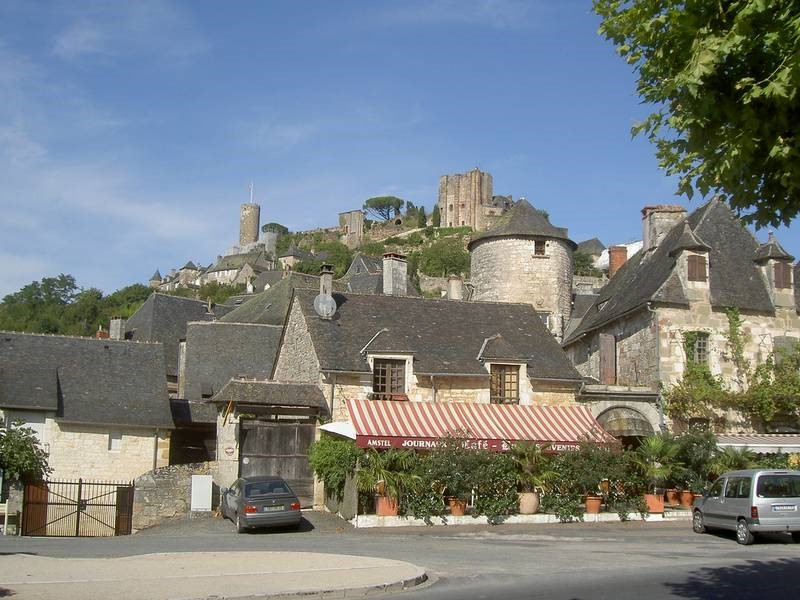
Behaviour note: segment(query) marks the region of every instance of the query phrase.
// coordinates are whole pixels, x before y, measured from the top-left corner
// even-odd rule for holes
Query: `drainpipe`
[[[664,411],[663,400],[661,390],[661,368],[660,345],[660,327],[657,310],[651,308],[651,304],[649,301],[646,305],[647,310],[653,315],[655,326],[656,351],[657,371],[657,377],[659,389],[656,403],[659,416],[659,426],[662,431],[666,431],[666,425]]]
[[[158,435],[159,431],[157,427],[154,432],[153,458],[153,470],[157,469],[158,449]]]
[[[436,402],[436,398],[437,394],[434,375],[430,375],[430,379],[433,393],[433,402]]]
[[[331,375],[332,379],[330,385],[330,403],[331,419],[333,419],[335,412],[335,389],[336,375],[335,373]]]

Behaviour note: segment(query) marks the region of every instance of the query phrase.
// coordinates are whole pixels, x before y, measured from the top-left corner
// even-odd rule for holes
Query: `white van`
[[[780,470],[742,470],[727,472],[719,477],[704,496],[695,500],[693,511],[693,529],[697,534],[713,528],[735,530],[738,543],[747,545],[753,542],[755,533],[764,532],[789,532],[796,543],[800,540],[800,471]]]

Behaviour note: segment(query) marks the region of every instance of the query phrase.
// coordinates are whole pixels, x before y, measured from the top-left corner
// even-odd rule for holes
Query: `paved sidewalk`
[[[21,600],[87,600],[117,598],[128,600],[181,600],[215,598],[244,598],[253,599],[274,596],[329,594],[335,597],[348,597],[411,587],[426,580],[425,570],[410,563],[387,559],[331,554],[292,552],[248,552],[161,553],[115,558],[91,559],[54,558],[25,554],[6,555],[0,561],[0,596],[12,596]]]

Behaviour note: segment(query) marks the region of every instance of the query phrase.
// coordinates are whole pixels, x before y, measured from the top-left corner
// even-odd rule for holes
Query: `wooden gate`
[[[277,421],[273,422],[242,420],[240,424],[240,460],[239,469],[241,477],[264,475],[276,475],[285,479],[293,489],[304,507],[313,505],[313,472],[308,461],[308,450],[314,439],[316,426],[312,423],[283,422]]]
[[[131,530],[134,488],[133,483],[98,482],[79,479],[75,481],[47,481],[25,485],[23,498],[22,535],[69,537],[98,537],[130,534]]]

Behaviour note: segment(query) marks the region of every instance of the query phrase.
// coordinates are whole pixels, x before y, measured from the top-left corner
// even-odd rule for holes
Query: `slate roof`
[[[170,399],[170,407],[174,424],[179,427],[200,424],[216,424],[217,410],[215,406],[207,400],[190,401],[185,399]]]
[[[198,270],[198,268],[192,261],[188,261],[180,270]]]
[[[0,332],[0,407],[9,408],[56,411],[56,421],[81,424],[173,428],[164,373],[164,357],[162,344],[142,344],[114,340],[6,332]]]
[[[710,247],[701,240],[690,228],[688,220],[684,220],[682,230],[677,240],[672,244],[669,255],[674,256],[678,255],[681,251],[686,250],[704,252],[710,250]]]
[[[411,353],[414,357],[414,372],[421,375],[437,374],[489,376],[477,356],[487,338],[500,334],[503,339],[502,353],[507,353],[505,343],[513,350],[514,355],[529,366],[529,376],[534,378],[580,380],[580,376],[531,306],[526,304],[451,301],[419,298],[333,293],[338,309],[331,320],[320,319],[314,311],[312,303],[317,291],[296,289],[295,299],[305,318],[320,365],[320,370],[369,373],[365,353]],[[366,346],[366,351],[363,356],[360,350]]]
[[[313,255],[307,252],[300,249],[294,244],[290,244],[286,251],[285,251],[278,256],[278,258],[295,257],[304,260],[308,259],[313,258]]]
[[[760,263],[770,259],[785,260],[794,260],[794,257],[786,252],[777,240],[772,232],[769,233],[768,241],[761,245],[756,251],[754,258],[755,261]]]
[[[648,301],[682,305],[688,305],[688,300],[675,270],[678,256],[673,251],[682,239],[686,223],[691,233],[709,246],[709,278],[710,300],[713,307],[730,307],[772,314],[774,307],[764,280],[753,258],[759,243],[734,215],[722,200],[713,199],[676,224],[655,250],[649,252],[639,251],[624,265],[600,292],[594,305],[588,312],[578,328],[565,338],[564,345],[570,344],[586,333],[601,327],[630,312],[643,309]]]
[[[260,250],[253,252],[227,255],[218,259],[217,262],[207,269],[206,273],[210,273],[231,270],[238,270],[246,264],[250,264],[254,267],[261,267],[265,269],[269,268],[270,262],[266,257],[264,252]]]
[[[592,255],[600,255],[606,247],[597,237],[583,241],[577,244],[576,252]]]
[[[526,200],[520,199],[511,209],[496,219],[494,227],[486,231],[475,234],[467,246],[470,251],[478,242],[488,239],[503,237],[542,237],[562,239],[569,243],[574,250],[577,246],[568,236],[567,229],[553,226],[542,212],[538,211]]]
[[[191,321],[211,321],[231,311],[231,307],[220,305],[212,305],[212,314],[207,313],[207,303],[203,301],[157,293],[153,293],[134,314],[126,321],[126,338],[136,341],[161,342],[164,346],[164,353],[166,361],[166,375],[177,377],[179,341],[186,338],[186,324]]]
[[[189,400],[200,400],[204,395],[210,396],[218,392],[233,377],[245,376],[252,378],[267,379],[271,373],[280,342],[283,327],[274,325],[217,322],[188,323],[186,336],[185,379],[184,397]]]
[[[569,322],[564,334],[564,339],[569,338],[572,333],[577,329],[588,311],[594,304],[598,297],[598,294],[576,294],[573,299],[572,306],[572,310]]]
[[[341,291],[366,294],[383,294],[383,258],[357,253],[347,271],[337,282],[342,284]],[[407,276],[406,288],[408,296],[419,296],[411,278]]]
[[[321,389],[316,384],[304,383],[288,383],[275,381],[238,379],[230,380],[211,401],[216,404],[232,402],[241,405],[301,407],[319,408],[323,413],[328,413],[328,407]]]
[[[162,277],[159,270],[157,269],[151,277],[149,281],[159,281],[159,283],[162,279]]]

